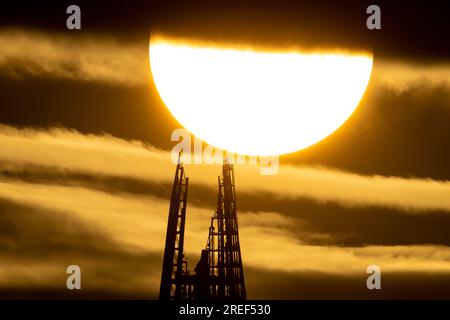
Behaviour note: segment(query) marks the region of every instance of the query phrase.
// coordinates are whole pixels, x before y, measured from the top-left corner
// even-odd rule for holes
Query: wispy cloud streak
[[[250,213],[240,212],[240,235],[242,249],[245,253],[245,264],[252,267],[271,270],[292,271],[317,271],[330,273],[347,274],[364,270],[367,265],[375,262],[383,266],[384,271],[406,271],[450,272],[450,251],[448,247],[431,245],[397,246],[340,247],[311,245],[295,238],[286,226],[293,223],[293,219],[274,212],[258,212]],[[0,185],[0,197],[31,207],[49,210],[63,219],[78,222],[72,226],[76,229],[78,224],[86,226],[112,241],[121,250],[138,253],[161,253],[163,249],[168,202],[150,197],[124,195],[113,195],[84,188],[74,187],[39,185],[27,183],[3,182]],[[205,245],[211,210],[190,206],[187,224],[186,245],[185,249],[190,259],[191,264],[196,262],[200,250]],[[151,276],[157,278],[160,270],[152,270],[156,274]],[[308,230],[296,230],[302,232]]]
[[[103,35],[95,35],[87,37],[70,37],[62,33],[46,33],[33,30],[21,29],[2,29],[0,33],[0,65],[3,75],[8,75],[14,77],[39,76],[67,79],[81,81],[99,82],[127,86],[146,86],[150,80],[150,72],[148,54],[148,48],[137,42],[125,42]],[[424,67],[406,63],[401,61],[379,60],[375,58],[371,82],[387,86],[397,91],[403,91],[418,82],[424,82],[430,85],[447,85],[450,77],[450,65],[442,64]]]
[[[85,81],[101,82],[125,86],[147,85],[149,78],[149,68],[147,52],[135,44],[118,43],[115,39],[104,37],[99,38],[81,37],[72,38],[62,34],[51,35],[35,31],[26,31],[14,29],[9,30],[0,30],[0,66],[4,73],[14,77],[30,76],[40,76]]]
[[[261,176],[259,167],[255,165],[239,165],[236,174],[239,190],[250,193],[261,192],[269,192],[277,197],[308,198],[323,202],[332,201],[348,206],[376,206],[394,208],[413,214],[422,214],[429,210],[450,212],[450,181],[378,176],[367,176],[316,167],[307,167],[281,166],[278,174],[271,176]],[[174,165],[171,161],[170,153],[137,141],[131,142],[108,136],[83,135],[76,132],[60,129],[48,130],[20,129],[4,126],[0,128],[0,160],[13,168],[33,165],[48,166],[77,171],[137,178],[160,182],[171,183]],[[221,169],[216,165],[189,165],[187,169],[194,183],[215,188],[214,180]]]

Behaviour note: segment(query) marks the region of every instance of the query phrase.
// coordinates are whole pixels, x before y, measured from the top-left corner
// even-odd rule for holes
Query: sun
[[[195,135],[211,145],[235,153],[260,156],[279,155],[303,149],[316,143],[329,135],[344,123],[356,108],[364,93],[370,78],[373,59],[371,54],[358,54],[323,52],[301,52],[297,51],[279,52],[259,51],[252,49],[227,47],[159,36],[151,36],[149,50],[151,70],[156,87],[164,103],[178,121]]]

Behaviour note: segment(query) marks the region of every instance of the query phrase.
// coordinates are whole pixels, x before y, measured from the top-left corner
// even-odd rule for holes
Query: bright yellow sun
[[[261,156],[285,154],[305,148],[323,139],[341,126],[356,108],[368,84],[372,68],[372,56],[362,54],[280,52],[262,52],[250,50],[222,48],[211,45],[205,46],[199,43],[152,36],[149,49],[151,69],[157,89],[163,101],[177,120],[195,135],[212,145],[236,153]]]

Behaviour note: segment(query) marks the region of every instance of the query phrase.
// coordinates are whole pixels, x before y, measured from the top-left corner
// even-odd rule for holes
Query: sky
[[[240,237],[248,299],[381,299],[450,298],[450,51],[448,13],[445,0],[416,4],[405,1],[378,2],[382,13],[382,30],[370,31],[365,27],[366,7],[373,3],[361,1],[247,2],[216,2],[80,1],[82,30],[67,31],[65,10],[71,3],[63,1],[17,2],[1,5],[0,22],[0,298],[80,298],[155,299],[158,294],[171,184],[175,168],[170,158],[172,130],[183,127],[172,116],[158,95],[150,73],[148,46],[150,32],[161,31],[172,35],[270,48],[343,48],[350,51],[372,50],[374,58],[372,77],[358,108],[342,127],[324,140],[304,150],[280,157],[280,169],[276,175],[260,176],[258,166],[235,165]],[[186,165],[190,186],[186,231],[186,256],[192,269],[206,243],[208,226],[216,204],[216,183],[220,165]],[[66,290],[66,266],[78,264],[82,271],[82,291]],[[368,290],[366,267],[374,263],[382,269],[382,290]]]

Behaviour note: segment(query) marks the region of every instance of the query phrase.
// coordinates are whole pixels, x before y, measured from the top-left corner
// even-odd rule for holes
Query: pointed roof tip
[[[178,159],[177,165],[178,163],[178,165],[182,165],[183,164],[182,161],[182,150],[180,150],[179,152]]]
[[[232,162],[230,157],[231,156],[227,154],[223,162],[224,166],[226,164],[232,164]]]

